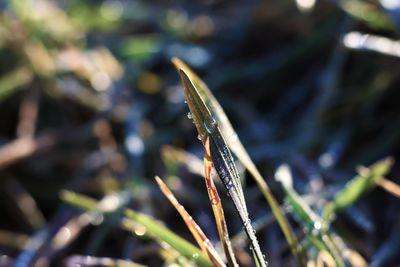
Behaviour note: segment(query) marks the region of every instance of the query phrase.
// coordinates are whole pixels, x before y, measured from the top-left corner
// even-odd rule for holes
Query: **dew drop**
[[[250,219],[247,219],[244,223],[245,228],[246,227],[250,225],[251,225],[251,223]]]
[[[137,236],[142,236],[146,234],[147,230],[147,228],[139,224],[136,227],[135,225],[134,231]]]
[[[187,100],[184,100],[184,104],[187,104]]]
[[[212,134],[215,130],[218,124],[216,120],[214,118],[210,117],[210,118],[205,120],[204,123],[204,127],[205,127],[207,132],[210,134]]]
[[[197,136],[197,139],[201,141],[202,139],[202,137],[199,133]]]
[[[198,253],[194,253],[193,255],[192,253],[192,258],[196,259],[200,256],[199,255]]]
[[[320,230],[322,226],[321,222],[317,221],[314,223],[314,227],[316,230]]]
[[[192,119],[193,117],[191,113],[189,111],[187,114],[188,119]]]

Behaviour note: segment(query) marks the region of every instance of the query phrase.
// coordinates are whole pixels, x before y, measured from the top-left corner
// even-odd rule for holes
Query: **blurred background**
[[[283,163],[289,164],[293,172],[295,189],[317,209],[323,205],[356,174],[355,166],[370,164],[388,156],[398,159],[400,149],[400,2],[396,0],[299,0],[235,1],[213,0],[182,1],[74,0],[2,0],[0,4],[0,266],[71,266],[83,260],[78,255],[123,259],[150,266],[163,266],[165,262],[156,243],[127,233],[119,228],[119,209],[128,206],[155,217],[183,237],[192,241],[189,233],[175,211],[158,189],[153,178],[157,174],[166,181],[181,202],[202,227],[213,243],[218,239],[202,175],[203,148],[192,123],[187,117],[188,110],[177,72],[169,60],[175,56],[183,60],[203,78],[225,110],[252,158],[272,189],[279,202],[283,202],[283,191],[273,178],[276,168]],[[400,227],[399,199],[379,187],[372,190],[335,220],[334,229],[373,266],[398,266],[400,262]],[[286,243],[258,189],[240,165],[250,216],[261,224],[257,234],[272,266],[290,266],[294,263]],[[106,216],[85,213],[64,204],[60,197],[64,190],[76,191],[104,201],[107,208],[115,211]],[[235,236],[242,228],[225,196],[220,190],[231,234]],[[242,241],[236,243],[240,265],[251,266],[251,256]],[[399,183],[399,166],[396,162],[386,179]],[[102,262],[95,266],[116,266]],[[297,232],[296,221],[290,220]]]

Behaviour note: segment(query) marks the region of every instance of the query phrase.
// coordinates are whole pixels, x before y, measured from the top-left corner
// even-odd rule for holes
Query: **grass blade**
[[[68,256],[64,261],[65,267],[69,267],[84,266],[88,267],[93,266],[102,267],[100,266],[115,267],[145,267],[145,265],[140,264],[132,262],[127,260],[117,259],[105,257],[99,257],[84,255],[71,255],[73,256]]]
[[[165,227],[158,223],[152,218],[146,215],[137,212],[130,209],[126,209],[125,212],[126,217],[142,225],[146,228],[146,234],[157,240],[165,242],[177,251],[183,256],[189,259],[199,266],[213,266],[209,259],[198,249],[193,245],[180,237]]]
[[[233,158],[225,140],[220,131],[218,125],[218,123],[211,114],[208,108],[187,74],[181,69],[179,72],[188,106],[192,115],[193,120],[204,146],[206,146],[206,140],[210,140],[208,144],[210,153],[214,166],[232,201],[237,211],[246,232],[248,236],[253,249],[262,267],[267,266],[260,248],[249,218],[239,177]]]
[[[389,180],[384,178],[385,177],[381,177],[377,182],[377,185],[384,189],[389,193],[390,193],[398,198],[400,198],[400,186],[397,184]]]
[[[221,132],[231,150],[238,158],[245,168],[249,171],[270,207],[278,223],[299,266],[305,266],[305,259],[294,233],[285,216],[280,209],[278,204],[269,187],[256,167],[240,140],[223,109],[219,103],[206,85],[187,65],[177,58],[173,58],[172,61],[178,71],[181,69],[185,71],[191,79],[195,87],[213,116],[220,126]]]
[[[285,193],[287,202],[292,212],[298,220],[303,226],[305,230],[308,234],[306,236],[320,251],[324,251],[329,254],[336,264],[336,266],[344,267],[345,265],[340,252],[328,232],[328,226],[297,193],[292,186],[292,178],[289,167],[286,165],[281,165],[276,172],[276,179],[282,183]]]
[[[207,139],[204,161],[204,172],[206,185],[211,204],[213,211],[215,219],[220,240],[222,245],[228,262],[228,266],[238,267],[238,266],[231,243],[224,214],[219,195],[214,183],[211,175],[212,167],[212,163],[210,155],[210,151],[208,149],[208,141]]]
[[[389,172],[394,162],[392,158],[386,158],[379,161],[367,168],[360,169],[359,174],[347,183],[345,187],[335,195],[333,202],[329,203],[325,208],[323,213],[325,219],[330,220],[336,211],[338,212],[352,205],[368,190],[375,186],[382,176]]]
[[[217,101],[203,81],[186,66],[183,62],[176,58],[173,58],[172,61],[175,65],[179,72],[181,69],[186,76],[187,76],[190,81],[188,85],[190,89],[190,83],[192,83],[197,93],[204,104],[206,111],[203,111],[210,115],[212,119],[210,124],[214,124],[216,123],[221,126],[219,128],[229,147],[232,149],[229,145],[230,139],[232,143],[232,141],[236,138],[232,138],[235,133],[232,126],[229,121],[222,108]],[[243,201],[244,201],[244,197],[243,192],[241,186],[236,185],[238,191]],[[207,135],[207,133],[199,132],[204,145],[204,139]],[[233,182],[241,184],[239,180]],[[192,114],[194,119],[195,115],[196,114]],[[205,94],[208,90],[209,94]],[[196,124],[197,131],[199,129]],[[207,123],[207,121],[204,122]]]
[[[20,67],[7,74],[0,77],[0,100],[1,100],[9,95],[19,88],[31,82],[33,78],[33,74],[32,73],[29,69],[24,67]]]
[[[25,247],[26,244],[29,240],[29,236],[24,234],[16,233],[6,230],[0,230],[0,246],[6,248],[11,248],[21,250]]]
[[[212,263],[216,266],[225,266],[225,265],[210,241],[206,236],[202,230],[181,204],[177,200],[173,194],[164,182],[157,176],[155,178],[161,190],[181,216],[189,230],[202,250],[204,254],[208,255]]]
[[[209,259],[196,247],[159,223],[153,218],[130,209],[125,209],[124,215],[127,217],[122,220],[121,228],[134,232],[135,228],[131,225],[137,223],[146,229],[142,232],[146,235],[158,241],[167,243],[170,246],[183,256],[192,261],[199,266],[209,267],[213,266]],[[61,195],[62,200],[70,205],[83,210],[94,212],[103,212],[99,205],[99,202],[92,198],[73,192],[64,190]]]

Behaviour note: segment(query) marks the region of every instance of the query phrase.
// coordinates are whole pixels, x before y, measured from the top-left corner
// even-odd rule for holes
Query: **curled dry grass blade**
[[[250,221],[247,210],[241,185],[240,184],[240,178],[230,151],[224,138],[222,135],[217,122],[211,114],[208,108],[199,94],[196,88],[184,70],[181,69],[179,72],[188,106],[195,125],[199,134],[199,136],[204,146],[206,145],[206,141],[209,137],[209,145],[210,155],[215,168],[231,199],[237,211],[246,232],[249,238],[252,247],[257,258],[261,266],[267,266],[262,253]]]
[[[202,250],[204,254],[208,255],[209,259],[210,259],[214,266],[218,267],[221,266],[225,266],[225,265],[210,241],[199,226],[189,214],[186,210],[177,200],[173,194],[164,182],[157,176],[155,178],[161,190],[181,216],[191,233]]]
[[[222,245],[228,262],[228,266],[238,267],[238,266],[231,243],[224,214],[219,195],[214,183],[211,175],[212,167],[212,163],[209,148],[209,139],[207,139],[206,144],[204,162],[204,172],[206,185],[211,204],[215,219],[220,240]]]
[[[264,197],[267,201],[282,231],[299,266],[305,266],[305,258],[301,251],[300,246],[291,227],[288,222],[285,216],[280,209],[278,204],[269,187],[256,167],[240,140],[223,109],[207,86],[187,65],[177,58],[173,58],[172,61],[178,71],[181,69],[188,74],[199,94],[220,126],[219,128],[229,147],[253,177],[257,185],[260,189]]]
[[[209,259],[204,255],[202,251],[167,228],[159,223],[153,218],[141,213],[126,208],[124,213],[126,217],[122,219],[121,228],[122,228],[136,234],[137,225],[141,225],[141,235],[147,236],[160,242],[164,242],[177,251],[179,254],[193,262],[198,266],[211,267],[213,266]],[[63,201],[70,205],[83,210],[93,212],[103,212],[99,204],[99,202],[92,198],[73,192],[64,190],[61,194],[61,197]]]

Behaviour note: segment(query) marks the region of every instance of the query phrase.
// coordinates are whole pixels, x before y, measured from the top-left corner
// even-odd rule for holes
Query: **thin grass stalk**
[[[212,163],[210,155],[206,145],[204,161],[204,169],[205,179],[207,190],[211,204],[215,219],[220,240],[222,245],[228,262],[228,266],[239,267],[235,257],[232,245],[230,240],[228,231],[225,217],[220,198],[211,175],[212,167]],[[207,145],[209,141],[206,141]]]
[[[400,186],[397,184],[383,177],[377,181],[377,185],[378,185],[389,193],[397,197],[398,198],[400,198]]]
[[[224,267],[225,265],[210,241],[199,226],[189,214],[186,210],[177,200],[173,194],[164,182],[159,178],[161,177],[156,176],[155,179],[157,181],[158,185],[163,193],[178,212],[184,221],[191,233],[202,250],[204,254],[208,255],[211,261],[215,267]]]

